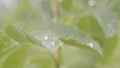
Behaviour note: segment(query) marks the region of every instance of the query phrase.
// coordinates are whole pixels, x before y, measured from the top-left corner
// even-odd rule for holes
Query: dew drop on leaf
[[[44,44],[44,48],[46,48],[50,53],[54,53],[61,45],[62,47],[62,43],[57,36],[57,35],[49,31],[42,31],[38,32],[35,32],[36,38],[37,38],[41,41],[42,41],[43,46]]]
[[[88,46],[94,49],[100,49],[98,51],[102,56],[103,52],[102,54],[102,48],[100,46],[96,46],[98,45],[97,41],[96,43],[91,42],[86,44],[88,45]]]
[[[88,45],[92,48],[94,47],[93,43],[89,43]]]
[[[62,41],[66,44],[75,46],[82,47],[81,44],[83,44],[83,48],[85,46],[87,46],[93,49],[94,50],[98,51],[98,54],[99,52],[102,56],[102,49],[98,42],[93,40],[90,36],[81,31],[79,31],[71,27],[62,25],[59,25],[54,27],[50,30],[53,32],[57,34],[57,36],[58,36],[64,40],[69,40],[67,41],[71,40],[75,41],[81,45],[78,45],[74,44],[74,45],[70,43],[71,44],[64,42],[66,41]]]

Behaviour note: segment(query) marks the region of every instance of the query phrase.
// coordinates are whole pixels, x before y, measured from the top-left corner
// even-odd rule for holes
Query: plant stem
[[[59,10],[60,12],[59,5],[59,0],[52,0],[54,1],[53,6],[53,17],[54,15],[53,19],[53,23],[55,23],[59,22]],[[57,49],[55,53],[52,55],[55,67],[56,68],[60,68],[59,60],[60,56],[60,49],[61,48]]]
[[[53,17],[54,15],[53,22],[56,23],[57,23],[59,19],[59,0],[54,0],[53,11]]]
[[[53,55],[53,59],[55,66],[55,68],[60,68],[60,61],[59,63],[60,55],[60,48],[57,50],[56,51]]]

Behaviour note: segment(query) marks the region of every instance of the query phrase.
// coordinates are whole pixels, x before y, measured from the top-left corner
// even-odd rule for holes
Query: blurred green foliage
[[[120,4],[119,6],[120,1],[118,0],[0,0],[0,68],[120,68],[120,57],[119,53],[120,49],[120,30],[119,32],[120,26],[119,22],[120,12]]]

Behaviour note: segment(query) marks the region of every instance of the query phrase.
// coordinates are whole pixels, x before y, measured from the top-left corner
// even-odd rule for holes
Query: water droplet
[[[88,43],[89,46],[93,48],[94,46],[94,44],[92,43]]]
[[[54,53],[61,45],[62,47],[62,43],[56,35],[56,34],[53,33],[49,31],[45,31],[47,32],[43,31],[44,32],[41,31],[42,32],[38,33],[37,37],[41,42],[42,40],[42,43],[47,50],[51,53]]]
[[[53,46],[55,46],[55,42],[50,42],[51,46],[55,47]]]
[[[90,41],[87,45],[92,48],[96,50],[102,55],[102,48],[100,46],[99,47],[97,42],[95,43],[91,42]]]
[[[47,35],[43,38],[46,40],[48,40],[48,36]]]

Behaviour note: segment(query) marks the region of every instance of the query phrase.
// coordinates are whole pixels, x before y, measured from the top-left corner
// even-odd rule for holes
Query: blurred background
[[[119,32],[120,26],[119,28],[120,24],[119,22],[120,18],[120,0],[5,0],[0,0],[0,41],[6,42],[5,43],[6,46],[1,46],[4,45],[0,42],[0,68],[54,68],[54,63],[52,58],[48,51],[38,46],[33,46],[33,44],[21,44],[23,45],[17,43],[13,41],[5,34],[4,30],[6,26],[7,25],[11,25],[22,28],[24,31],[28,32],[33,33],[40,29],[46,29],[54,23],[68,25],[68,26],[77,27],[84,32],[95,38],[96,41],[99,41],[100,44],[103,49],[103,56],[102,56],[95,51],[90,49],[84,48],[80,48],[71,46],[67,46],[65,45],[61,48],[60,57],[59,64],[60,62],[60,68],[120,68],[120,30]],[[113,34],[115,35],[109,38],[105,38],[104,32],[103,28],[105,27],[104,25],[109,21],[111,21],[111,18],[119,23],[113,23],[112,27],[109,28],[108,32],[108,36]],[[100,27],[100,25],[101,24],[95,23],[99,21],[94,16],[95,11],[97,11],[103,13],[103,18],[106,17],[105,21],[102,28]],[[56,6],[56,1],[58,1],[59,4],[57,9],[55,9],[57,5]],[[55,16],[58,19],[54,20]],[[116,15],[117,16],[112,15],[112,13]],[[116,31],[116,34],[114,34],[114,31]],[[13,47],[17,45],[19,46],[15,47]],[[32,47],[30,46],[28,45],[32,45]]]

